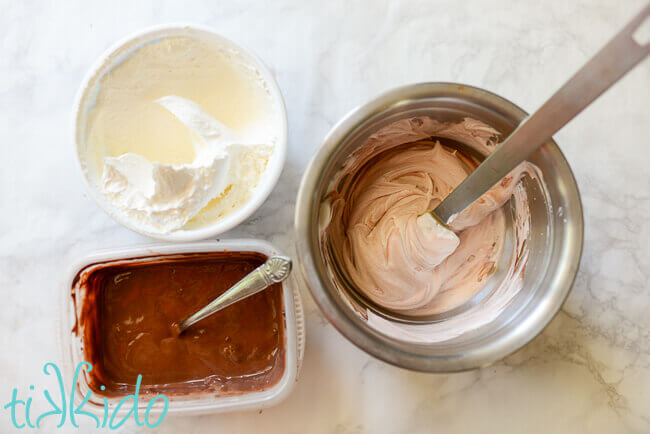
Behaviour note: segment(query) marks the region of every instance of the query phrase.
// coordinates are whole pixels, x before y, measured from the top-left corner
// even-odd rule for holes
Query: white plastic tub
[[[75,302],[70,294],[77,274],[90,271],[95,264],[133,259],[140,261],[165,255],[172,255],[188,253],[236,251],[247,252],[258,252],[267,256],[283,254],[279,250],[266,241],[253,239],[239,239],[234,240],[210,241],[197,243],[139,246],[100,252],[89,255],[76,262],[67,275],[61,293],[60,347],[63,359],[62,371],[66,381],[72,381],[76,366],[84,360],[82,329],[77,334],[73,331],[77,316],[84,302],[82,295],[78,295]],[[278,383],[266,390],[229,396],[217,396],[211,393],[195,393],[187,395],[169,395],[169,413],[200,414],[251,409],[263,409],[278,403],[289,394],[297,378],[304,351],[304,317],[300,298],[291,275],[283,284],[283,292],[282,296],[285,325],[285,350],[284,371]],[[75,387],[74,403],[79,405],[89,390],[87,374],[82,372]],[[94,392],[84,408],[99,415],[103,414],[104,410],[103,396]],[[153,396],[141,395],[138,412],[144,412],[149,401]],[[123,397],[109,397],[108,402],[109,407],[114,407]],[[161,411],[160,407],[154,407],[151,411],[152,415]],[[120,413],[129,411],[131,406],[125,405]]]
[[[82,174],[86,190],[91,198],[112,218],[129,229],[152,238],[168,241],[185,242],[195,241],[217,236],[233,228],[248,218],[263,204],[279,180],[286,158],[288,134],[288,123],[286,107],[279,87],[272,73],[253,52],[233,42],[206,26],[179,23],[153,26],[134,33],[118,41],[103,54],[90,69],[80,86],[75,99],[72,130],[76,162]],[[277,111],[278,118],[278,136],[275,142],[274,149],[263,175],[250,197],[244,204],[229,214],[201,227],[190,229],[180,229],[167,233],[148,232],[115,207],[105,196],[100,187],[101,175],[95,170],[89,170],[88,166],[93,156],[87,155],[86,136],[86,128],[103,77],[142,46],[167,37],[189,37],[212,44],[220,49],[229,50],[236,54],[252,68],[256,69],[266,84]]]

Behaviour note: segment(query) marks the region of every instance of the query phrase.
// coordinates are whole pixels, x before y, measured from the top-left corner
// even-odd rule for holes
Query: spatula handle
[[[532,115],[523,121],[507,139],[473,172],[436,207],[433,211],[442,222],[448,224],[451,218],[462,211],[503,178],[519,164],[527,158],[558,131],[650,53],[650,41],[636,41],[634,35],[637,30],[646,20],[650,20],[650,2],[611,40],[549,99]]]

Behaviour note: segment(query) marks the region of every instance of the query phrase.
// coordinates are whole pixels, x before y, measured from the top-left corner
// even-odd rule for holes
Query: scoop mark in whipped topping
[[[102,180],[102,188],[105,194],[117,208],[152,232],[167,233],[180,228],[196,215],[214,198],[224,194],[229,185],[236,183],[242,169],[236,164],[248,148],[264,145],[241,144],[237,136],[224,125],[209,115],[195,102],[170,94],[155,101],[170,112],[192,132],[192,142],[195,152],[195,157],[191,164],[174,165],[152,162],[141,155],[129,152],[116,157],[105,157],[104,162],[104,170]]]

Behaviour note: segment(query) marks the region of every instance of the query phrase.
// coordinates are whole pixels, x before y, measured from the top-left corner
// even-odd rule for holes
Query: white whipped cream
[[[129,152],[116,157],[105,157],[102,181],[102,190],[114,206],[145,230],[157,233],[168,233],[182,227],[202,210],[212,199],[222,196],[228,190],[236,189],[238,198],[244,199],[256,185],[262,170],[272,151],[272,146],[245,144],[229,129],[206,113],[199,105],[185,98],[171,95],[163,97],[155,101],[170,112],[191,131],[195,157],[191,163],[175,165],[150,161],[141,155]]]
[[[267,73],[259,70],[255,60],[235,46],[200,32],[188,31],[188,36],[167,36],[138,45],[134,50],[125,45],[117,51],[119,56],[107,59],[109,68],[91,81],[80,106],[79,131],[83,136],[77,147],[82,168],[93,192],[98,194],[109,213],[136,231],[153,236],[206,228],[246,207],[265,186],[280,161],[276,147],[285,134],[282,104],[268,82]]]

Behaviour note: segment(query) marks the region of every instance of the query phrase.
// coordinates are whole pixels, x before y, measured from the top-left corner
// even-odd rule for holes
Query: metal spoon
[[[264,290],[273,284],[281,282],[286,279],[290,272],[292,263],[290,258],[282,256],[269,257],[266,262],[247,275],[225,292],[198,311],[182,321],[172,324],[172,328],[175,334],[179,335],[192,325],[213,314],[235,303]]]
[[[637,30],[650,15],[650,2],[615,36],[547,101],[533,114],[521,123],[512,134],[430,213],[440,221],[446,224],[496,184],[519,164],[527,158],[558,131],[626,73],[632,69],[650,53],[650,42],[640,43],[635,40],[634,34]]]

